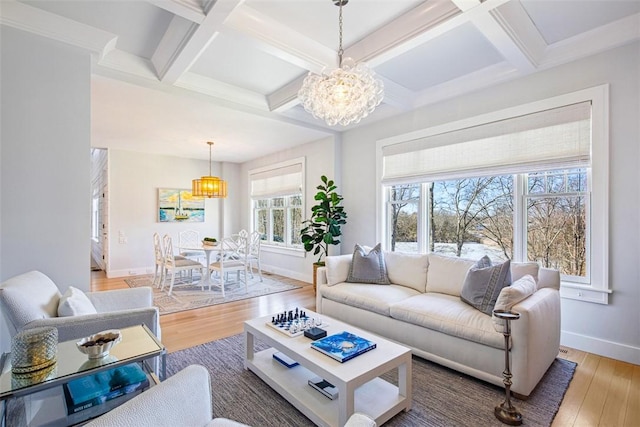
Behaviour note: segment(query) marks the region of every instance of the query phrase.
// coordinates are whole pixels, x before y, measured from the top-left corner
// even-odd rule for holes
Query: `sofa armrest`
[[[123,426],[134,425],[138,427],[153,426],[204,426],[211,421],[212,415],[210,378],[207,370],[199,365],[191,365],[162,382],[89,423],[87,426],[94,427]]]
[[[324,265],[323,267],[318,267],[316,271],[316,290],[315,288],[316,296],[316,306],[315,310],[318,314],[322,314],[322,293],[321,289],[328,286],[327,273],[327,269]]]
[[[82,338],[108,329],[118,329],[143,324],[147,326],[156,337],[160,340],[159,312],[156,307],[149,307],[130,310],[75,316],[40,319],[29,322],[23,329],[49,326],[58,328],[58,337],[59,341],[65,341]]]
[[[122,310],[153,307],[153,292],[151,288],[147,287],[140,288],[120,289],[116,290],[95,292],[87,292],[86,295],[91,301],[98,312],[101,313]]]
[[[528,396],[547,369],[559,353],[561,324],[561,304],[559,291],[551,288],[543,288],[513,306],[512,310],[520,314],[520,318],[511,322],[511,332],[512,344],[511,348],[513,371],[514,392]]]

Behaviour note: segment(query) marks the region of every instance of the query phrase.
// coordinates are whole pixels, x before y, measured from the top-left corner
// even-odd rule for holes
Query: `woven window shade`
[[[590,165],[591,139],[591,102],[583,102],[553,109],[408,141],[383,147],[383,180],[384,184],[448,179],[493,174],[530,172],[542,169],[584,167]]]
[[[251,195],[252,199],[274,197],[299,193],[302,191],[302,185],[303,181],[302,172],[303,171],[302,162],[290,165],[254,173],[250,175]]]

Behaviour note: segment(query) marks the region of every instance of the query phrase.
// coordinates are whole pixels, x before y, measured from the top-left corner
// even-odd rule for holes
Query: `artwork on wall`
[[[180,189],[158,188],[158,222],[204,222],[204,199],[193,197],[191,190],[185,189]]]

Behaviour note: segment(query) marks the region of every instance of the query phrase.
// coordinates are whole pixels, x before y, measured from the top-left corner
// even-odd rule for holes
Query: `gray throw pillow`
[[[501,290],[505,287],[511,285],[510,259],[504,262],[504,263],[492,266],[489,258],[485,255],[469,270],[466,277],[462,288],[460,297],[462,301],[472,306],[482,312],[491,316]]]
[[[377,244],[368,254],[360,245],[356,244],[348,275],[346,282],[376,284],[390,284],[388,277],[383,254],[380,244]]]

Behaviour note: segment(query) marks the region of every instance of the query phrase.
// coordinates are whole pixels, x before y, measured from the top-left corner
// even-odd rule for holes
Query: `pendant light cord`
[[[339,0],[339,48],[338,52],[339,60],[339,68],[343,67],[342,66],[343,52],[344,54],[342,42],[343,36],[343,13],[342,15],[343,1]]]

